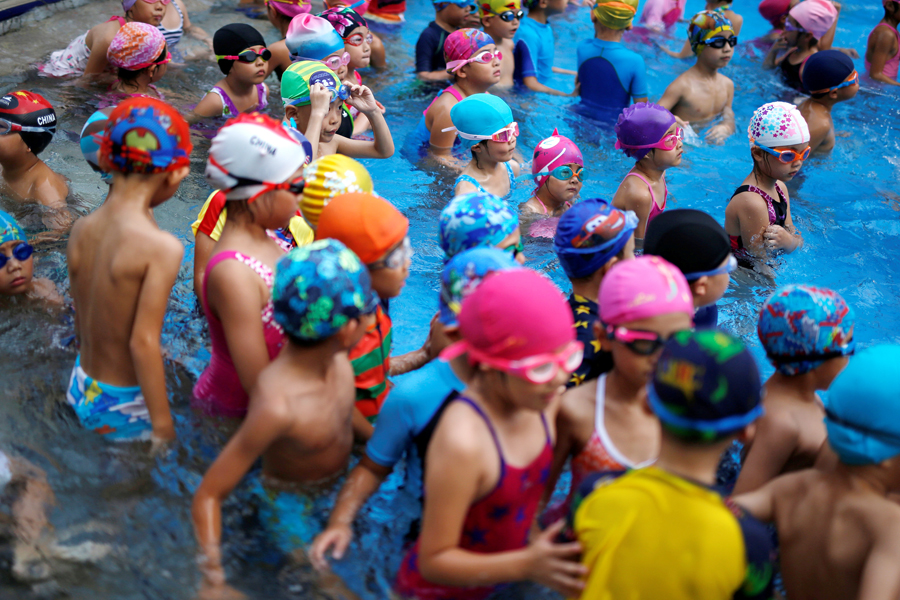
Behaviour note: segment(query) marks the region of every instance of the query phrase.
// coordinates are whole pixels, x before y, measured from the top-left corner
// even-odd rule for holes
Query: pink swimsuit
[[[896,80],[900,69],[900,50],[897,51],[899,52],[886,62],[884,66],[883,73],[886,76],[892,79]],[[896,29],[885,23],[878,23],[875,28],[882,26],[889,28],[897,39],[898,43],[898,47],[900,47],[900,32]],[[870,65],[868,60],[866,60],[865,65],[866,70],[870,71]],[[874,33],[874,28],[873,31],[869,37]]]
[[[655,194],[652,186],[648,180],[645,177],[638,173],[630,172],[625,177],[632,176],[637,177],[647,185],[650,192],[652,203],[651,209],[648,216],[647,223],[649,224],[653,219],[664,211],[666,207],[667,197],[668,193],[664,178],[663,181],[666,186],[664,200],[661,207],[658,205],[655,198]]]
[[[208,322],[212,349],[210,363],[201,375],[193,390],[194,398],[193,406],[211,415],[231,417],[243,417],[246,413],[249,399],[248,394],[244,389],[231,358],[222,324],[209,310],[206,289],[206,283],[213,268],[224,260],[233,259],[246,265],[259,275],[271,290],[274,279],[272,271],[268,266],[255,259],[234,251],[224,251],[213,256],[207,265],[203,285],[203,306]],[[284,332],[274,320],[271,298],[262,312],[262,321],[265,340],[270,360],[276,358],[284,342]]]

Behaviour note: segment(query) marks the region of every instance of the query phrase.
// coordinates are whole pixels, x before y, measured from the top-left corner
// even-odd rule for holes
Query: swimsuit
[[[663,176],[665,191],[664,201],[661,207],[656,202],[655,195],[653,187],[645,177],[638,173],[630,172],[625,177],[632,176],[637,177],[648,186],[651,197],[651,209],[648,215],[647,221],[647,225],[657,216],[665,210],[668,194],[667,185]]]
[[[177,2],[172,2],[179,15],[179,25],[174,29],[166,29],[161,23],[156,27],[163,35],[166,41],[167,47],[171,52],[173,47],[177,45],[183,35],[184,31],[183,27],[184,23],[184,15]]]
[[[88,376],[81,367],[79,354],[73,368],[66,396],[68,402],[74,409],[81,423],[84,427],[102,435],[108,440],[116,442],[124,442],[150,440],[152,431],[150,416],[140,386],[120,387],[102,383]]]
[[[388,383],[388,375],[390,371],[390,356],[392,341],[392,322],[383,305],[379,304],[376,310],[376,322],[366,332],[362,338],[349,352],[348,356],[354,369],[356,393],[356,406],[365,417],[372,421],[377,417],[390,390]]]
[[[552,460],[553,446],[546,420],[542,417],[546,440],[543,451],[525,468],[514,467],[506,463],[496,432],[489,418],[479,406],[468,398],[460,396],[457,400],[470,406],[484,421],[491,433],[500,460],[500,474],[495,488],[483,498],[473,503],[468,509],[458,545],[460,549],[478,553],[499,553],[520,549],[527,546],[531,526],[544,490]],[[425,600],[479,600],[487,597],[495,590],[495,586],[469,587],[464,588],[430,583],[420,574],[418,567],[419,541],[404,556],[397,579],[396,590],[404,597]]]
[[[232,100],[225,90],[218,86],[214,86],[210,91],[221,98],[223,105],[222,117],[235,117],[240,114]],[[264,83],[256,84],[258,99],[258,106],[252,111],[260,112],[267,107],[267,91]]]
[[[442,94],[447,93],[451,94],[458,102],[463,100],[462,94],[451,85],[439,92],[424,111],[414,130],[408,135],[403,149],[403,153],[410,161],[415,162],[426,157],[430,146],[431,133],[427,126],[426,117],[427,112]],[[454,150],[460,146],[460,140],[458,136],[454,138],[453,144]]]
[[[45,64],[39,66],[39,70],[44,76],[61,77],[84,74],[90,55],[90,49],[86,43],[86,37],[89,32],[85,33],[75,38],[65,49],[56,51],[52,53]],[[119,21],[120,25],[124,25],[126,21],[123,17],[115,16],[106,21]]]
[[[896,80],[900,69],[900,32],[895,28],[885,23],[878,23],[875,28],[876,29],[880,26],[888,27],[892,32],[896,38],[898,43],[898,52],[893,57],[886,61],[883,70],[884,75],[892,79]],[[865,64],[866,71],[870,71],[870,63],[866,59]],[[874,32],[874,28],[872,33],[869,34],[869,39]]]
[[[466,182],[470,183],[475,187],[477,191],[484,193],[488,193],[486,189],[475,179],[471,176],[467,174],[461,174],[456,180],[454,184],[454,188],[461,182]],[[515,186],[515,177],[512,169],[508,162],[504,163],[508,177],[509,187],[509,191],[500,198],[507,198],[512,192]]]
[[[203,284],[203,307],[207,318],[212,349],[210,363],[200,376],[193,390],[194,400],[193,405],[208,414],[232,417],[242,417],[246,414],[248,402],[248,393],[244,389],[231,358],[223,326],[209,309],[206,288],[210,272],[216,265],[225,260],[234,259],[248,266],[262,278],[267,287],[271,290],[274,279],[273,272],[268,266],[257,260],[235,251],[225,251],[217,254],[211,258],[206,268]],[[262,322],[265,341],[270,361],[277,357],[284,342],[284,331],[274,320],[271,296],[262,312]]]
[[[780,187],[776,184],[776,190],[781,202],[775,202],[773,198],[767,193],[756,186],[748,185],[744,185],[736,189],[732,197],[732,199],[737,195],[744,192],[749,192],[757,194],[766,201],[769,220],[769,225],[778,225],[784,227],[787,211],[787,201]],[[740,265],[748,268],[752,268],[754,257],[749,253],[745,247],[740,234],[736,235],[729,235],[732,251],[734,255],[738,260]]]
[[[789,55],[797,49],[795,48],[790,50],[780,64],[781,70],[785,80],[786,84],[798,90],[805,91],[805,87],[802,83],[801,74],[801,70],[806,61],[809,57],[796,64],[789,63]]]

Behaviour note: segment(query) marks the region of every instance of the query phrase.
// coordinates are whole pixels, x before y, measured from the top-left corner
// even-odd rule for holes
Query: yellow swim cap
[[[300,206],[303,216],[313,229],[317,228],[320,215],[323,209],[331,199],[338,195],[354,192],[373,193],[372,179],[362,164],[346,156],[338,154],[332,154],[320,158],[312,162],[304,168],[305,185],[301,200]]]
[[[521,0],[480,0],[478,5],[479,9],[479,16],[482,18],[488,15],[500,15],[507,11],[518,12],[521,8]]]
[[[592,12],[601,24],[611,29],[618,30],[622,30],[627,28],[632,25],[633,17],[635,16],[639,0],[598,0],[593,9]]]

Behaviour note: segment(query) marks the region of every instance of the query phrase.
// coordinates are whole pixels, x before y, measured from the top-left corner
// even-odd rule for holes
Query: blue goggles
[[[350,98],[351,94],[350,87],[346,85],[342,85],[338,88],[330,88],[331,96],[331,102],[338,100],[344,101]],[[294,106],[308,104],[310,101],[310,96],[306,95],[295,99],[283,99],[284,104]]]
[[[0,269],[4,268],[9,260],[14,258],[18,261],[23,262],[32,256],[34,249],[30,244],[23,242],[15,247],[12,251],[12,257],[0,252]]]
[[[735,256],[732,253],[724,265],[713,270],[689,273],[685,273],[684,276],[687,281],[694,281],[705,276],[710,277],[725,274],[729,274],[736,270],[738,266],[738,262]]]

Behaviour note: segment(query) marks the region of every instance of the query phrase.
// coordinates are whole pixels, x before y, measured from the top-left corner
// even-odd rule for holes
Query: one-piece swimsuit
[[[875,29],[882,26],[888,28],[896,38],[898,45],[898,52],[893,57],[886,61],[882,72],[886,76],[892,79],[896,80],[900,69],[900,32],[894,27],[885,23],[878,23],[870,35],[874,34]],[[865,67],[867,71],[870,71],[870,64],[868,60],[865,60]]]
[[[757,194],[766,202],[767,206],[768,219],[770,225],[778,225],[784,227],[787,213],[787,199],[785,198],[780,186],[776,183],[775,187],[780,200],[777,202],[765,191],[755,186],[749,185],[743,185],[736,189],[732,196],[732,200],[737,195],[745,192],[749,192]],[[741,266],[752,268],[753,262],[753,257],[746,248],[740,234],[736,235],[729,235],[732,251]]]
[[[665,188],[665,193],[663,202],[661,207],[657,204],[653,187],[647,179],[641,174],[634,172],[629,172],[625,177],[632,176],[637,177],[647,185],[651,196],[651,208],[647,220],[648,225],[653,219],[664,211],[666,207],[668,193],[667,184],[663,175],[663,181]]]
[[[214,93],[221,98],[223,105],[222,117],[235,117],[240,114],[233,101],[224,89],[219,86],[214,86],[209,93]],[[267,93],[265,84],[261,83],[256,85],[258,100],[258,105],[255,111],[260,112],[264,110],[267,106]]]
[[[454,184],[454,189],[461,182],[466,182],[470,183],[475,187],[477,191],[484,193],[488,193],[486,189],[473,177],[467,174],[461,174],[456,180]],[[510,196],[515,186],[515,178],[514,173],[508,161],[504,163],[507,172],[509,185],[509,191],[501,197],[504,198]]]

